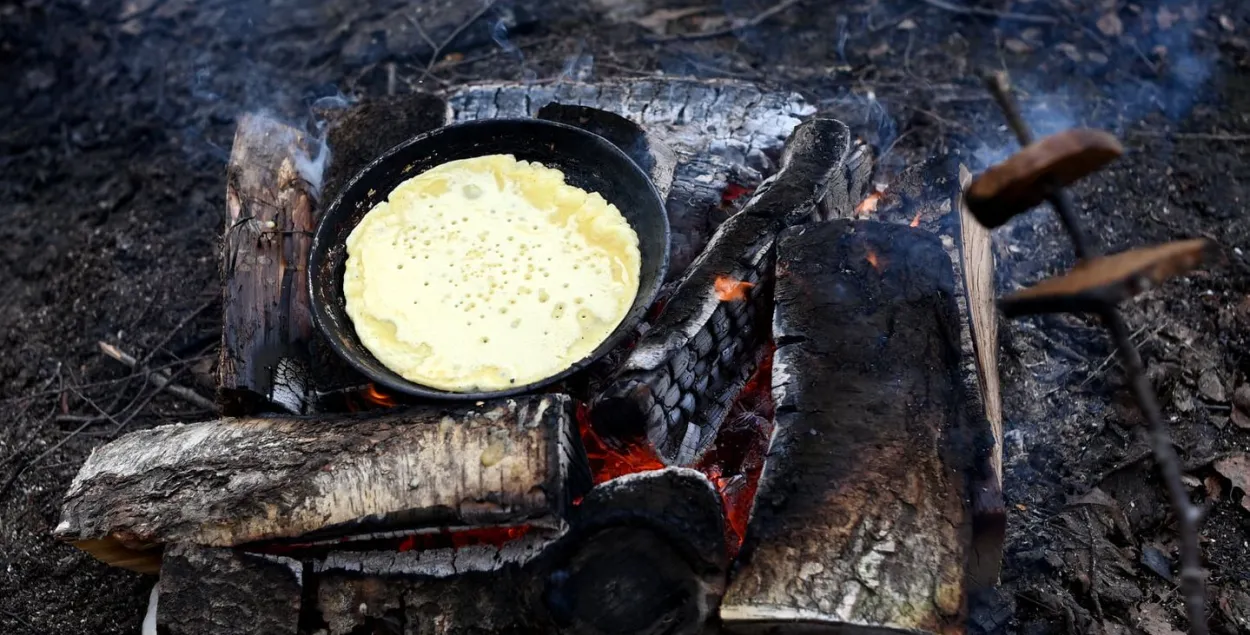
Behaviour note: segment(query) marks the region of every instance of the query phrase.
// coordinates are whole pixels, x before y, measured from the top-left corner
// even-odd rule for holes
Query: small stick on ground
[[[755,27],[776,15],[799,4],[806,0],[784,0],[742,22],[732,22],[729,26],[709,31],[647,38],[646,41],[653,43],[662,43],[676,41],[688,41],[710,39],[731,35],[740,30]]]
[[[459,26],[435,48],[419,81],[423,80],[427,77],[431,76],[433,67],[434,67],[443,51],[449,46],[470,26],[476,22],[497,5],[497,0],[490,0],[483,4],[482,8],[474,14],[467,20]],[[428,40],[428,36],[424,36]]]
[[[206,398],[187,387],[172,383],[171,376],[167,373],[159,371],[150,371],[140,364],[138,360],[113,345],[99,341],[98,345],[102,353],[128,366],[137,373],[145,375],[152,384],[157,388],[158,392],[163,389],[191,404],[209,410],[216,411],[216,404],[211,400]]]
[[[960,14],[1009,20],[1038,24],[1058,24],[1060,20],[1047,16],[1000,11],[978,7],[960,6],[944,0],[921,0],[927,4],[936,8]]]

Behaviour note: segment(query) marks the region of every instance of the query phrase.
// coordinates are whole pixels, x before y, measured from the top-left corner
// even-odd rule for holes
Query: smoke
[[[537,81],[538,77],[537,73],[527,65],[525,55],[509,38],[509,28],[505,20],[501,19],[495,22],[492,28],[492,39],[503,50],[505,54],[515,59],[521,67],[520,74],[521,81],[528,83]]]
[[[1204,51],[1194,35],[1201,32],[1211,4],[1210,0],[1157,0],[1096,15],[1082,14],[1074,18],[1089,23],[1081,30],[1080,47],[1062,41],[1053,48],[1064,52],[1070,64],[1060,67],[1040,68],[1030,74],[1014,70],[1013,79],[1020,101],[1022,114],[1038,137],[1077,126],[1100,128],[1118,134],[1149,121],[1176,122],[1185,118],[1206,94],[1216,74],[1215,50]],[[1014,150],[1014,144],[1002,147],[981,146],[973,154],[985,166],[1002,160]],[[997,27],[1005,36],[1025,41],[1037,38],[1036,29],[1024,29],[1005,20]]]

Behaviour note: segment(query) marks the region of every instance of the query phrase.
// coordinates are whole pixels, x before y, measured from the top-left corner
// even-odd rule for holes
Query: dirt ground
[[[261,108],[303,122],[315,100],[442,87],[479,79],[556,80],[663,74],[737,78],[801,90],[828,115],[840,116],[885,153],[881,178],[936,154],[956,153],[976,170],[1015,148],[974,73],[983,67],[1008,68],[1025,91],[1025,112],[1042,132],[1079,124],[1113,129],[1129,149],[1124,159],[1075,191],[1090,232],[1109,250],[1201,235],[1219,242],[1222,256],[1204,269],[1144,295],[1127,313],[1175,432],[1194,500],[1210,507],[1203,533],[1212,628],[1221,633],[1250,632],[1250,475],[1233,460],[1250,452],[1250,218],[1244,210],[1250,187],[1250,5],[1234,0],[1089,0],[933,3],[917,0],[808,0],[768,14],[776,0],[671,1],[625,0],[498,2],[426,67],[432,48],[413,24],[440,43],[477,10],[475,2],[324,2],[212,0],[6,0],[0,3],[0,267],[0,617],[0,633],[137,633],[152,580],[110,568],[50,538],[64,490],[90,449],[126,430],[210,416],[149,388],[96,348],[106,340],[154,366],[167,366],[187,385],[201,385],[219,331],[216,247],[222,222],[224,170],[235,118]],[[1009,536],[1001,590],[977,601],[973,632],[1169,634],[1186,629],[1177,588],[1175,528],[1140,430],[1140,421],[1098,323],[1068,316],[1005,323],[1002,336]],[[1039,210],[996,232],[999,288],[1007,293],[1071,265],[1070,248],[1057,222]],[[671,36],[734,25],[725,34],[696,39]],[[949,7],[974,6],[994,15],[960,13]]]

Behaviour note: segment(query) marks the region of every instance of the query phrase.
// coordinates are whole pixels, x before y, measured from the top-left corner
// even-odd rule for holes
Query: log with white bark
[[[738,633],[790,632],[799,625],[816,634],[957,633],[965,610],[965,579],[971,532],[970,512],[964,504],[975,478],[980,440],[961,375],[959,320],[952,265],[938,238],[927,231],[894,224],[837,220],[787,230],[779,242],[773,393],[777,408],[775,426],[740,560],[719,612],[727,630]]]
[[[587,84],[575,82],[471,85],[455,89],[449,96],[456,121],[493,118],[534,117],[549,103],[594,107],[620,115],[644,126],[648,132],[676,151],[677,163],[667,205],[672,233],[670,280],[679,277],[702,250],[717,227],[729,217],[721,202],[728,184],[753,188],[776,169],[775,158],[779,156],[785,141],[801,120],[817,110],[796,93],[764,90],[752,83],[683,79],[638,79]]]
[[[588,490],[589,479],[568,396],[550,394],[455,408],[421,407],[365,416],[228,419],[134,432],[96,450],[83,466],[66,495],[57,534],[111,563],[150,571],[158,558],[153,547],[178,542],[212,546],[231,546],[290,538],[327,537],[426,527],[474,528],[525,524],[558,530],[571,500]]]
[[[305,411],[311,386],[307,384],[309,349],[314,329],[309,306],[306,263],[311,243],[323,157],[319,144],[299,130],[262,115],[244,115],[239,122],[227,171],[226,220],[222,251],[221,273],[224,285],[222,347],[219,364],[219,398],[224,414],[235,415],[278,408],[297,413]]]

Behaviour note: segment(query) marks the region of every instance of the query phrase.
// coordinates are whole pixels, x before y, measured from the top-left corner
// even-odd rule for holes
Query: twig
[[[45,458],[53,453],[79,434],[88,427],[94,424],[94,421],[87,421],[71,432],[63,439],[16,470],[3,485],[0,485],[0,498],[2,498],[17,479],[27,470],[36,465]]]
[[[445,39],[435,48],[419,81],[423,81],[425,78],[430,76],[434,66],[444,50],[469,27],[491,10],[497,5],[497,0],[489,0],[476,12],[467,20],[461,24]]]
[[[1182,464],[1171,440],[1169,431],[1148,378],[1140,355],[1132,339],[1133,335],[1116,306],[1107,304],[1100,312],[1101,319],[1110,332],[1136,400],[1148,424],[1152,452],[1163,478],[1177,522],[1180,536],[1181,566],[1180,578],[1187,609],[1191,635],[1207,635],[1209,631],[1205,611],[1204,574],[1202,568],[1199,541],[1199,526],[1203,516],[1202,511],[1192,504],[1182,479]],[[1020,115],[1005,73],[996,73],[986,77],[988,86],[1022,145],[1028,144],[1032,139],[1031,131]],[[1049,201],[1063,221],[1075,248],[1078,258],[1085,259],[1097,253],[1094,246],[1087,243],[1074,211],[1070,196],[1065,188],[1056,188]]]
[[[99,341],[98,345],[102,353],[128,366],[140,374],[144,374],[153,385],[157,387],[158,392],[163,389],[187,402],[202,408],[213,410],[217,407],[214,402],[206,398],[189,388],[172,383],[171,377],[168,373],[157,371],[151,371],[140,365],[136,359],[110,344]]]
[[[1088,535],[1090,560],[1087,574],[1090,581],[1090,592],[1095,608],[1097,617],[1101,621],[1105,619],[1097,586],[1096,568],[1097,562],[1096,546],[1091,515],[1088,507],[1083,509]]]
[[[1237,143],[1250,141],[1250,134],[1206,133],[1175,133],[1164,131],[1130,131],[1128,136],[1156,138],[1163,138],[1189,140],[1235,142]]]
[[[644,41],[655,43],[663,43],[675,41],[692,41],[716,38],[734,34],[739,30],[752,28],[780,13],[805,1],[806,0],[784,0],[744,21],[735,22],[726,27],[709,31],[661,36],[645,38]]]
[[[960,14],[988,17],[1038,24],[1058,24],[1059,20],[1053,17],[1000,11],[978,7],[969,7],[957,5],[943,0],[921,0],[925,3],[933,7]]]
[[[148,353],[137,363],[141,366],[147,366],[155,354],[159,351],[179,332],[216,302],[218,298],[214,297],[205,302],[181,319],[156,345],[152,346]]]
[[[150,394],[134,407],[126,418],[120,422],[113,432],[114,435],[118,434],[125,429],[134,418],[159,394],[173,385],[172,380],[176,378],[187,370],[185,366],[170,377],[170,381],[162,385],[158,385]],[[215,403],[210,409],[216,411]]]

